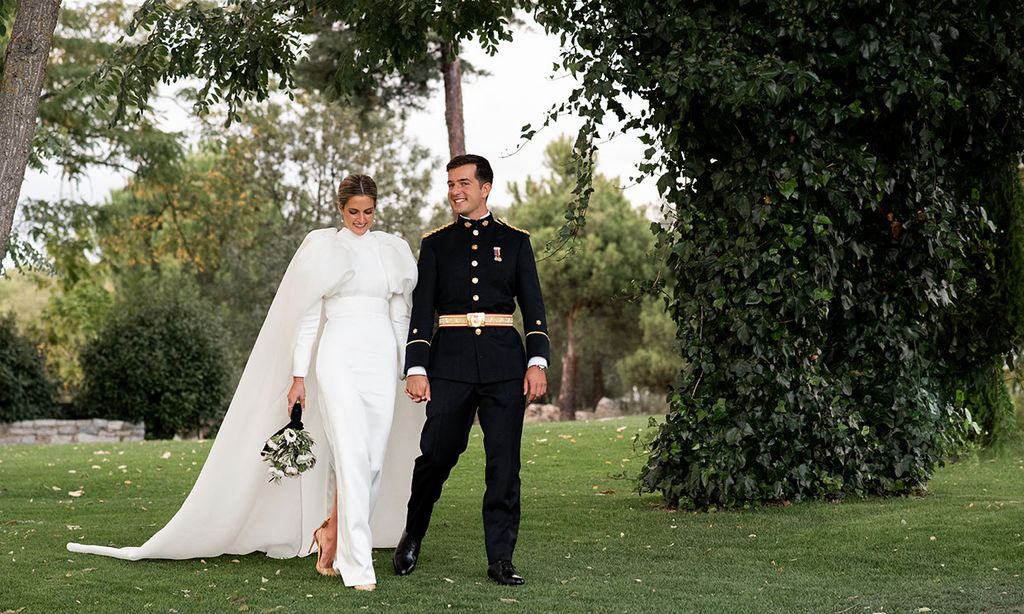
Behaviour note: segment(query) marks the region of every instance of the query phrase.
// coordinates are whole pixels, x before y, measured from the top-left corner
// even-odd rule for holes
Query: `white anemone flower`
[[[284,432],[284,438],[287,443],[292,443],[296,440],[297,436],[295,431],[291,429],[286,429]]]

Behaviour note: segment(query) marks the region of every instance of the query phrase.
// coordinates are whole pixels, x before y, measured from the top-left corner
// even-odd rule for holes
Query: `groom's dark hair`
[[[471,164],[476,165],[475,178],[479,181],[481,185],[485,183],[493,183],[493,171],[488,160],[481,156],[473,154],[465,154],[454,157],[447,165],[445,170],[450,171],[455,168]]]

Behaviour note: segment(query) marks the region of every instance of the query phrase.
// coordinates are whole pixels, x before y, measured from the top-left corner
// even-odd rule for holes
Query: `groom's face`
[[[453,211],[457,214],[473,219],[478,218],[487,212],[486,201],[492,186],[489,182],[481,184],[475,176],[476,168],[475,164],[468,164],[451,169],[448,173],[448,199]]]

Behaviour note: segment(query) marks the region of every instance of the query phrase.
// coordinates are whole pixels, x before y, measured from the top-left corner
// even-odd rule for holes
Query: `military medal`
[[[501,252],[501,248],[497,246],[493,248],[494,252],[494,261],[497,262],[502,262]]]

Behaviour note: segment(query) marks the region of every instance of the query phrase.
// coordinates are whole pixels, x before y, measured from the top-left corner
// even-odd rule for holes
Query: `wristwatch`
[[[529,365],[532,367],[536,367],[543,371],[545,371],[547,370],[547,366],[539,364],[535,364],[533,365]]]

